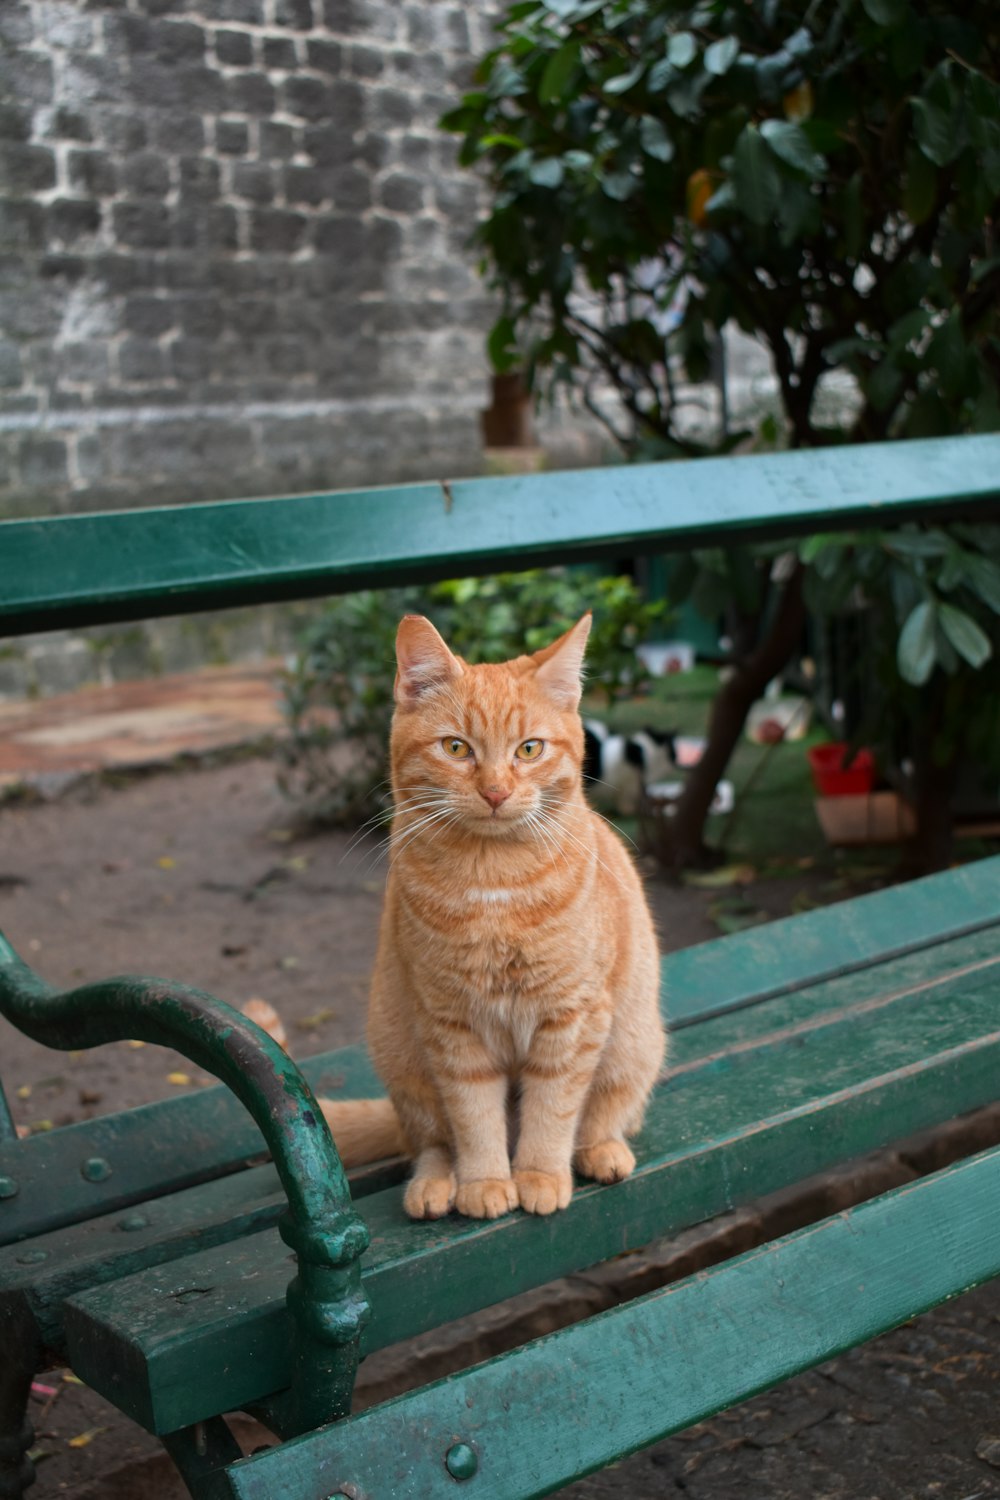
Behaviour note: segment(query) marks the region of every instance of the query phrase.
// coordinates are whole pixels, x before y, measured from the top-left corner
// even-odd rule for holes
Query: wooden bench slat
[[[764,1002],[708,1014],[706,1018],[673,1034],[668,1055],[669,1077],[701,1067],[710,1056],[731,1056],[739,1051],[797,1031],[806,1031],[852,1012],[857,1014],[910,992],[917,993],[931,981],[995,960],[1000,949],[1000,925],[993,925],[929,947],[911,950],[883,965],[875,964],[798,989],[784,992]]]
[[[452,482],[250,501],[232,501],[0,523],[0,629],[10,634],[264,602],[506,568],[599,559],[610,556],[745,541],[855,525],[871,527],[963,509],[975,514],[1000,500],[1000,435],[979,435]]]
[[[237,1463],[228,1472],[225,1491],[236,1500],[270,1500],[275,1493],[318,1494],[336,1494],[391,1494],[395,1500],[432,1500],[456,1493],[444,1459],[458,1441],[470,1446],[478,1459],[474,1494],[499,1500],[547,1495],[560,1485],[677,1431],[862,1342],[1000,1273],[1000,1237],[996,1232],[996,1205],[1000,1195],[1000,1150],[971,1159],[715,1268],[691,1277],[316,1433]]]
[[[858,970],[1000,922],[1000,855],[969,865],[700,944],[669,955],[665,961],[665,1009],[674,1030],[820,981]]]
[[[656,1094],[640,1144],[635,1176],[609,1190],[588,1185],[577,1191],[572,1212],[541,1221],[519,1214],[489,1225],[455,1218],[417,1227],[405,1222],[397,1189],[371,1196],[362,1210],[374,1237],[363,1268],[374,1315],[361,1340],[366,1352],[677,1230],[994,1099],[1000,1058],[999,956],[990,964],[930,984],[874,1010],[844,1014],[805,1033],[769,1039],[733,1058],[714,1059]],[[289,1272],[287,1253],[272,1233],[261,1233],[239,1245],[222,1247],[73,1296],[66,1306],[67,1345],[77,1373],[155,1431],[187,1425],[211,1403],[230,1410],[288,1382],[288,1353],[284,1294]]]
[[[672,1029],[680,1028],[671,1049],[674,1062],[685,1061],[733,1040],[731,1022],[713,1020],[783,994],[786,1008],[765,1007],[756,1019],[749,1013],[739,1024],[741,1037],[782,1023],[807,1008],[838,1004],[840,991],[815,989],[819,983],[903,953],[924,954],[928,973],[954,960],[937,946],[1000,921],[1000,856],[969,866],[669,954],[663,959],[663,1007]],[[225,1089],[214,1086],[195,1095],[175,1097],[117,1116],[100,1118],[17,1142],[0,1142],[0,1174],[33,1182],[33,1191],[0,1201],[0,1245],[41,1233],[233,1170],[262,1149],[261,1136],[245,1111]],[[382,1092],[364,1048],[355,1046],[299,1062],[314,1089],[347,1098]],[[99,1155],[113,1164],[111,1178],[90,1184],[80,1175],[80,1162]],[[811,989],[809,1000],[799,1000],[797,990]]]
[[[244,1107],[223,1086],[212,1086],[198,1092],[163,1100],[112,1116],[104,1116],[0,1146],[0,1174],[31,1185],[29,1189],[0,1202],[0,1246],[65,1226],[232,1171],[264,1151],[263,1138]],[[365,1049],[359,1046],[321,1055],[300,1065],[314,1087],[324,1083],[349,1098],[382,1092]],[[82,1178],[80,1164],[91,1156],[101,1156],[112,1166],[111,1176],[96,1184]]]

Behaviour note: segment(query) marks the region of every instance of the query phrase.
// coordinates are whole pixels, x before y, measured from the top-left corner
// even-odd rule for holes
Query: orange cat
[[[471,1217],[494,1218],[518,1206],[541,1215],[566,1207],[572,1194],[572,1169],[606,1184],[627,1177],[636,1163],[625,1137],[637,1131],[664,1056],[657,944],[639,876],[616,834],[587,806],[582,789],[581,672],[590,614],[547,649],[500,664],[470,666],[452,653],[428,620],[409,615],[399,625],[391,765],[394,804],[390,868],[371,995],[368,1035],[370,1051],[392,1101],[321,1102],[347,1165],[403,1151],[415,1160],[403,1205],[413,1218],[438,1218],[453,1208]],[[517,1137],[511,1164],[507,1124],[511,1105]]]

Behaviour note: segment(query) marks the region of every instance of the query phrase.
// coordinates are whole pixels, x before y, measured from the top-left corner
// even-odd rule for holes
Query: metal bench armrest
[[[0,933],[0,1013],[31,1039],[64,1051],[131,1038],[172,1048],[225,1083],[253,1116],[270,1151],[289,1202],[279,1227],[283,1239],[297,1253],[298,1270],[287,1291],[294,1322],[296,1346],[292,1386],[271,1405],[274,1424],[284,1436],[325,1423],[349,1410],[358,1357],[358,1338],[369,1311],[360,1283],[359,1257],[370,1242],[366,1225],[352,1208],[349,1188],[335,1145],[310,1087],[295,1064],[261,1028],[227,1004],[197,989],[153,977],[122,976],[59,993],[26,966]]]

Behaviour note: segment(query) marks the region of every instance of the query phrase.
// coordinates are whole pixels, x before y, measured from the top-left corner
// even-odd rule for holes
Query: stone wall
[[[478,414],[487,393],[483,337],[492,313],[466,244],[478,202],[474,183],[455,163],[455,147],[435,123],[466,85],[470,59],[489,45],[487,9],[431,0],[2,0],[0,24],[0,516],[320,488],[473,472],[480,466]]]

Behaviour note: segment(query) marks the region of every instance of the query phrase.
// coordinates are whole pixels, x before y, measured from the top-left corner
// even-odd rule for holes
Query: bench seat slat
[[[263,1138],[244,1106],[221,1084],[38,1135],[0,1146],[0,1173],[32,1187],[0,1202],[0,1245],[41,1234],[233,1171],[264,1152]],[[301,1066],[313,1087],[326,1086],[346,1097],[361,1097],[382,1091],[364,1048],[358,1046],[312,1058]],[[95,1155],[109,1162],[112,1174],[100,1182],[88,1182],[80,1172],[81,1163]]]
[[[990,967],[980,967],[856,1016],[849,1012],[808,1032],[769,1040],[733,1058],[714,1059],[656,1094],[639,1147],[635,1176],[613,1188],[582,1187],[570,1213],[540,1221],[518,1214],[489,1225],[454,1218],[416,1227],[405,1222],[397,1189],[371,1196],[362,1207],[374,1239],[363,1270],[374,1315],[362,1339],[366,1352],[672,1232],[994,1099],[1000,1059],[999,956]],[[284,1297],[288,1274],[287,1253],[270,1231],[233,1247],[221,1247],[71,1298],[66,1307],[67,1345],[77,1373],[154,1430],[167,1431],[193,1421],[208,1399],[229,1410],[286,1384],[289,1372]]]
[[[930,972],[953,961],[947,942],[1000,922],[1000,856],[952,871],[669,954],[663,960],[663,1005],[673,1027],[680,1026],[671,1054],[676,1063],[728,1044],[737,1036],[750,1036],[814,1007],[837,1004],[851,989],[818,989],[819,982],[856,974],[886,956],[913,951]],[[99,1214],[233,1170],[262,1149],[260,1134],[238,1102],[222,1087],[212,1087],[196,1095],[174,1097],[118,1116],[100,1118],[18,1142],[0,1143],[0,1174],[34,1183],[33,1191],[0,1201],[0,1245]],[[382,1092],[364,1048],[354,1047],[304,1060],[301,1067],[315,1090],[346,1098]],[[79,1165],[92,1155],[112,1162],[112,1176],[98,1184],[85,1181]],[[874,967],[872,983],[881,985],[880,969]]]
[[[0,584],[0,628],[10,634],[279,600],[509,567],[513,556],[524,567],[694,546],[707,546],[851,526],[879,526],[959,508],[973,515],[1000,499],[1000,436],[985,434],[946,439],[919,440],[453,482],[262,500],[199,504],[1,523],[0,548],[6,564]]]
[[[715,1014],[757,1004],[772,997],[846,974],[1000,922],[1000,855],[976,863],[770,923],[672,953],[665,961],[665,1009],[675,1030],[702,1022]]]
[[[335,1425],[234,1464],[225,1480],[233,1500],[268,1500],[275,1494],[391,1494],[395,1500],[433,1500],[455,1494],[444,1457],[457,1441],[472,1447],[478,1461],[474,1492],[484,1500],[547,1495],[566,1482],[688,1426],[897,1325],[941,1302],[1000,1273],[1000,1236],[996,1231],[996,1206],[1000,1198],[1000,1150],[971,1159],[735,1259]]]

